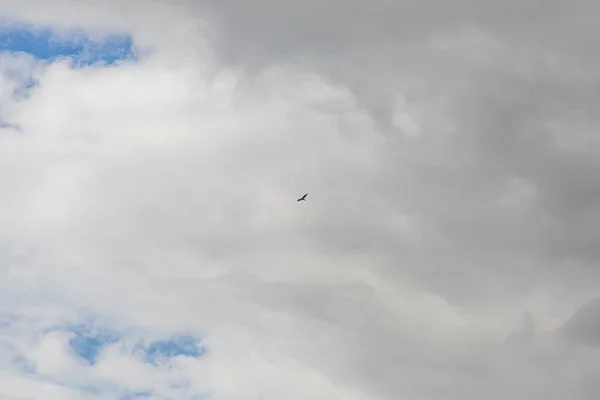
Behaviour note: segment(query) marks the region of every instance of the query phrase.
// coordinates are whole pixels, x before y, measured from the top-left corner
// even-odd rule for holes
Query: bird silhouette
[[[307,192],[306,194],[305,194],[300,198],[297,200],[298,202],[301,201],[305,201],[308,194]]]

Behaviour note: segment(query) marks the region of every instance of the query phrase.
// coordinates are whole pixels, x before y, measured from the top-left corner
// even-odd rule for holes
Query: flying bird
[[[300,198],[297,200],[298,202],[301,201],[305,201],[308,194],[307,192],[306,194],[305,194]]]

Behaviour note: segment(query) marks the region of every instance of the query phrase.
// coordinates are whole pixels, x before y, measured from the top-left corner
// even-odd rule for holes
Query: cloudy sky
[[[596,400],[600,385],[600,113],[597,38],[599,5],[590,0],[562,1],[321,0],[85,1],[0,0],[0,186],[0,399],[41,399],[388,400]],[[295,200],[308,191],[306,203]]]

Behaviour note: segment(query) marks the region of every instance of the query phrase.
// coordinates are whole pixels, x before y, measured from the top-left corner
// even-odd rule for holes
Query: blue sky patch
[[[197,339],[189,335],[181,335],[173,337],[168,340],[158,340],[150,343],[146,350],[146,358],[148,362],[154,363],[156,359],[162,357],[169,358],[181,355],[198,358],[202,356],[205,352],[205,348],[197,346]]]
[[[69,345],[74,353],[81,358],[87,361],[90,365],[94,365],[97,357],[102,348],[107,345],[117,342],[121,337],[121,335],[115,332],[95,329],[92,329],[92,325],[87,324],[71,326],[67,330],[75,333],[75,337],[69,340]]]
[[[123,395],[118,399],[121,400],[129,400],[146,399],[152,396],[152,392],[146,391],[142,392],[138,392],[128,393]]]
[[[93,40],[85,32],[79,31],[70,35],[59,35],[53,30],[49,28],[39,28],[26,24],[0,23],[0,51],[12,53],[27,53],[38,59],[49,61],[64,58],[68,58],[72,60],[75,67],[81,67],[99,63],[110,65],[114,65],[122,61],[131,61],[136,59],[133,48],[133,41],[130,36],[122,35],[112,35],[106,36],[100,40]]]
[[[90,322],[77,325],[70,325],[59,330],[75,333],[75,336],[69,340],[69,345],[74,354],[83,359],[91,365],[94,365],[99,354],[103,347],[123,340],[123,335],[115,331],[99,328]],[[190,335],[179,335],[167,339],[151,341],[147,346],[140,342],[134,345],[132,354],[137,353],[148,363],[156,364],[157,360],[163,358],[170,358],[182,355],[197,358],[201,357],[206,351],[204,347],[198,345],[198,339]]]

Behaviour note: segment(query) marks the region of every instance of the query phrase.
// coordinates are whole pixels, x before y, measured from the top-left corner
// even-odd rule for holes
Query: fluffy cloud
[[[207,394],[217,399],[481,399],[592,399],[598,388],[598,292],[598,168],[595,55],[580,51],[596,29],[582,3],[566,9],[530,1],[497,3],[462,1],[457,4],[410,3],[258,2],[246,5],[229,2],[179,3],[72,3],[2,2],[4,15],[61,29],[82,28],[95,33],[129,32],[140,47],[140,59],[115,67],[70,68],[68,61],[42,64],[29,57],[10,55],[2,59],[2,118],[21,129],[3,128],[0,138],[0,171],[5,195],[0,197],[1,295],[8,319],[2,338],[2,351],[17,362],[4,366],[0,394],[36,398],[148,394],[186,398]],[[54,329],[91,316],[123,334],[118,341],[103,346],[93,366],[79,359],[68,343],[73,334]],[[199,336],[207,351],[200,358],[180,356],[150,365],[135,351],[137,342],[156,340],[183,332]],[[40,84],[18,100],[10,94],[32,74]],[[307,203],[294,201],[308,191]]]

